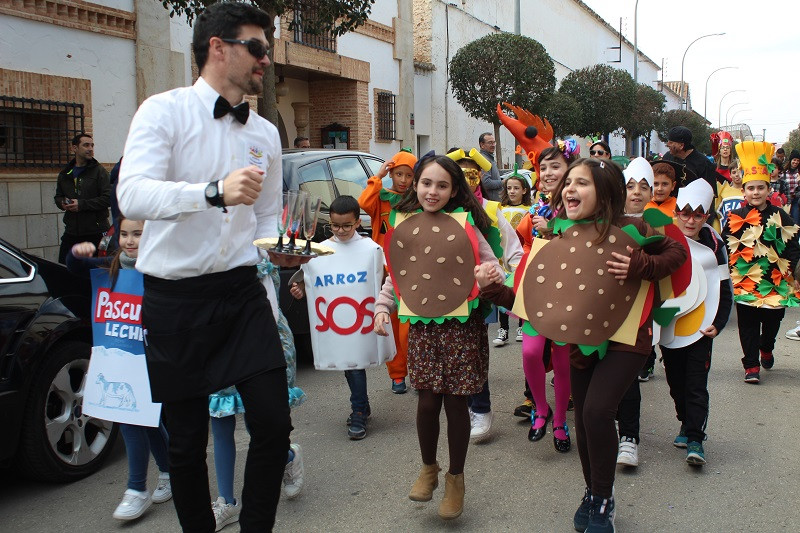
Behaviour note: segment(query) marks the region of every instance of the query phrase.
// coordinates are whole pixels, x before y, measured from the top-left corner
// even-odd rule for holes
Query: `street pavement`
[[[367,370],[372,414],[366,439],[356,442],[347,439],[345,421],[349,411],[349,393],[343,373],[315,371],[311,365],[300,366],[297,382],[308,395],[307,403],[293,411],[293,441],[302,444],[305,458],[305,486],[299,497],[291,501],[281,498],[275,531],[300,532],[532,531],[537,532],[568,532],[584,488],[576,447],[566,455],[554,451],[551,428],[544,439],[534,444],[527,440],[528,422],[511,414],[522,399],[521,343],[513,343],[491,351],[490,379],[494,419],[490,441],[470,446],[465,470],[466,494],[464,515],[450,523],[440,520],[436,512],[443,493],[443,479],[430,503],[411,502],[406,496],[421,464],[415,430],[416,393],[393,395],[385,367]],[[635,469],[616,469],[617,532],[762,532],[793,531],[800,528],[798,431],[800,427],[800,342],[786,339],[783,333],[800,319],[800,310],[789,309],[778,336],[775,369],[763,372],[761,385],[744,384],[734,311],[730,324],[716,340],[710,378],[710,413],[705,468],[687,466],[684,451],[671,446],[679,427],[661,366],[657,364],[655,378],[642,385],[640,465]],[[88,479],[67,485],[33,483],[8,472],[0,472],[0,532],[180,532],[172,503],[154,505],[141,519],[128,524],[110,517],[125,489],[127,466],[121,438],[105,468]],[[247,435],[240,419],[237,434],[236,492],[240,492]],[[447,469],[445,414],[438,461]],[[157,472],[152,464],[149,485],[154,488]],[[210,465],[212,496],[216,497],[213,469]],[[549,402],[553,400],[553,389],[547,386]],[[222,531],[239,531],[236,524]],[[213,465],[211,445],[208,464]],[[574,427],[571,411],[567,422]]]

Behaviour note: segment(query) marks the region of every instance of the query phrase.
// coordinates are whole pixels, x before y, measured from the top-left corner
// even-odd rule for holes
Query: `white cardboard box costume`
[[[315,368],[319,370],[345,370],[362,369],[377,366],[393,359],[396,351],[392,335],[384,337],[376,335],[373,330],[375,300],[380,291],[383,282],[384,262],[383,250],[373,241],[355,234],[348,242],[339,242],[332,239],[323,243],[335,250],[334,254],[316,258],[303,266],[305,287]]]

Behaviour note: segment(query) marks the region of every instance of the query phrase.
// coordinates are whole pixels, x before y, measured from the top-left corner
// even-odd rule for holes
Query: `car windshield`
[[[329,164],[336,188],[340,195],[349,195],[358,198],[366,186],[368,177],[364,168],[357,157],[342,157],[329,160]]]
[[[310,195],[321,198],[321,206],[326,212],[335,196],[332,183],[328,178],[325,170],[324,161],[320,161],[299,168],[299,186],[300,190],[307,191]]]

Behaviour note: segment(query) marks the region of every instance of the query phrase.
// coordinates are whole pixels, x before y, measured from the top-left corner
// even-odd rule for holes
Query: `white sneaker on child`
[[[147,491],[142,492],[131,489],[127,489],[125,492],[121,501],[114,512],[113,517],[120,520],[133,520],[140,517],[152,504],[151,494]]]
[[[622,437],[620,440],[618,450],[617,464],[634,467],[638,466],[638,446],[634,439],[629,437]]]
[[[522,342],[523,340],[523,336],[522,327],[518,327],[517,329],[516,336],[516,342]]]
[[[228,525],[233,523],[238,522],[241,511],[241,503],[237,500],[234,504],[226,502],[225,498],[219,496],[216,501],[212,503],[212,510],[216,521],[215,532],[219,531]]]
[[[304,469],[303,462],[302,449],[299,444],[293,443],[289,446],[294,453],[294,459],[290,462],[286,464],[283,481],[284,487],[284,492],[289,500],[295,497],[302,491]]]
[[[800,321],[797,321],[796,326],[796,327],[789,330],[785,333],[786,338],[790,339],[791,340],[800,340]]]
[[[166,502],[172,498],[171,486],[169,472],[160,472],[158,478],[158,483],[156,488],[152,495],[152,501],[157,504]]]
[[[488,437],[491,427],[493,417],[493,413],[490,411],[487,413],[476,413],[471,411],[471,426],[470,439],[475,442],[479,442]]]

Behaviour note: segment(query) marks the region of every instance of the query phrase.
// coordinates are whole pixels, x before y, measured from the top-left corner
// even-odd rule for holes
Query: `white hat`
[[[654,175],[651,164],[643,157],[634,158],[623,172],[626,184],[632,179],[638,184],[642,179],[646,180],[651,189],[654,187]]]
[[[678,193],[676,206],[679,211],[683,209],[688,205],[695,212],[700,206],[705,213],[709,213],[713,202],[714,194],[713,190],[709,183],[703,179],[696,179],[687,185],[679,189]]]

